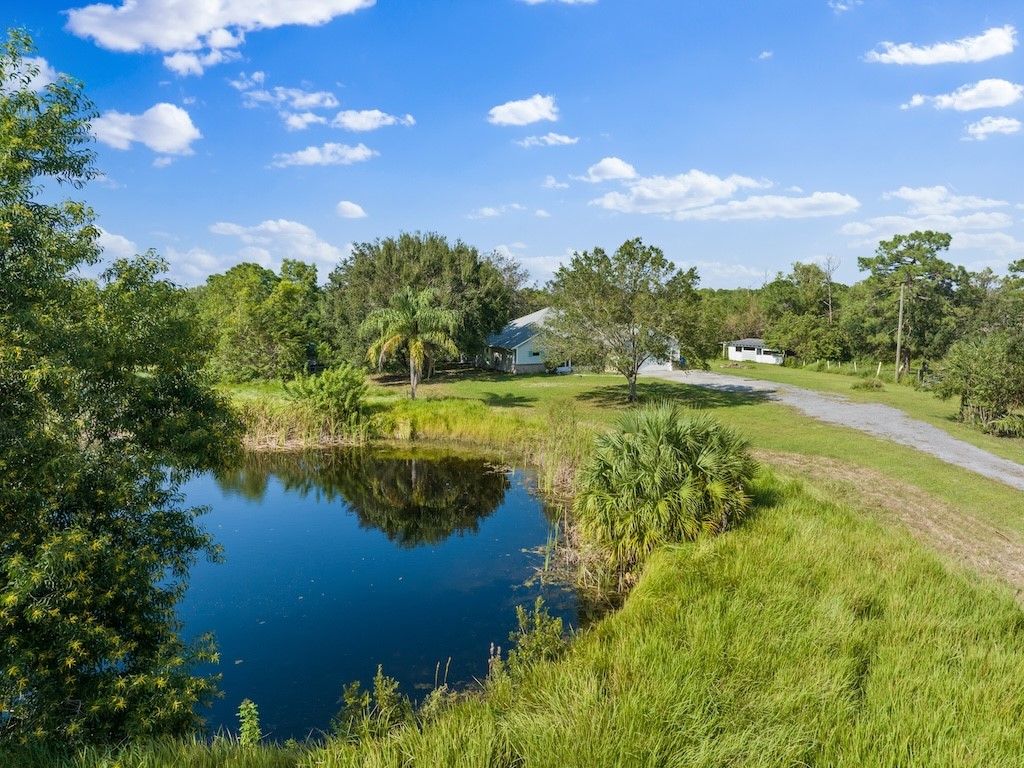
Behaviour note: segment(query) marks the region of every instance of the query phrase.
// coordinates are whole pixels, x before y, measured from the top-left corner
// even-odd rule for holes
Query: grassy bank
[[[909,537],[845,508],[821,501],[798,481],[765,471],[756,482],[757,514],[740,529],[696,544],[668,547],[657,551],[622,609],[576,639],[562,660],[533,667],[519,686],[491,685],[489,695],[453,705],[420,727],[409,727],[359,745],[333,740],[307,753],[278,751],[280,760],[238,749],[230,760],[212,763],[193,748],[142,752],[137,748],[85,758],[76,765],[165,766],[177,765],[300,766],[582,766],[629,765],[1019,766],[1024,696],[1024,615],[1007,590],[947,567]]]

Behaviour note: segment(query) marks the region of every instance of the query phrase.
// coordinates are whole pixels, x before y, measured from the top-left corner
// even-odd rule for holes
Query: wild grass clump
[[[196,738],[170,738],[134,741],[121,746],[72,748],[61,745],[0,746],[0,764],[6,768],[184,768],[302,768],[309,765],[316,746],[291,742],[285,745],[263,744],[244,746],[233,738],[217,737],[210,741]]]
[[[851,385],[851,389],[866,391],[881,391],[885,389],[883,382],[880,379],[872,377],[873,378],[863,378],[855,382]]]
[[[723,532],[739,521],[750,508],[751,498],[746,488],[758,466],[749,454],[747,440],[709,415],[688,413],[676,405],[667,403],[630,410],[621,416],[615,429],[596,437],[594,455],[582,470],[573,509],[581,535],[607,552],[611,566],[622,575],[640,566],[656,548],[665,544],[695,540],[700,536]]]
[[[581,425],[573,408],[550,408],[540,413],[488,407],[478,400],[457,398],[426,398],[417,400],[406,399],[389,403],[374,414],[370,422],[370,433],[383,439],[456,443],[488,449],[504,460],[525,462],[540,470],[539,486],[547,492],[567,497],[571,492],[577,469],[590,453],[595,430]]]
[[[365,416],[368,386],[363,372],[346,362],[318,374],[298,377],[291,384],[284,386],[287,392],[309,410],[329,421],[334,430],[358,431],[360,423]]]

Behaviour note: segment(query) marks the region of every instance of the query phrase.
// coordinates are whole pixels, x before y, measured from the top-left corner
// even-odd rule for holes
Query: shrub
[[[583,470],[573,509],[582,534],[607,550],[611,564],[622,574],[642,563],[655,548],[666,543],[694,540],[700,535],[720,533],[739,521],[750,508],[751,499],[745,487],[757,469],[756,462],[749,456],[747,440],[706,414],[688,415],[676,405],[664,404],[631,410],[621,417],[615,430],[597,437],[593,458]]]
[[[287,389],[293,396],[311,410],[314,415],[329,423],[328,432],[354,431],[363,417],[367,388],[365,377],[361,371],[347,362],[338,366],[324,371],[318,375],[297,378]]]

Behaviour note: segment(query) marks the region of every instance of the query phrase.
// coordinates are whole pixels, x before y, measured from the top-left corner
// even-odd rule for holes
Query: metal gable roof
[[[539,333],[551,308],[544,308],[528,315],[512,320],[499,332],[488,337],[486,343],[490,347],[513,350],[523,345]]]
[[[728,342],[728,346],[737,347],[765,347],[764,339],[748,338]]]

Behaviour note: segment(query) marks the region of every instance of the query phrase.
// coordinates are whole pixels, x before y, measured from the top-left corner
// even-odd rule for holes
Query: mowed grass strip
[[[1020,766],[1024,747],[1024,614],[1007,591],[951,571],[909,537],[809,495],[798,481],[784,481],[765,471],[757,482],[758,515],[740,530],[695,544],[666,547],[655,553],[623,609],[576,639],[565,659],[536,667],[517,690],[495,690],[490,697],[457,708],[421,730],[402,731],[383,741],[356,746],[332,743],[311,759],[314,765],[642,766],[655,765],[702,766]]]

